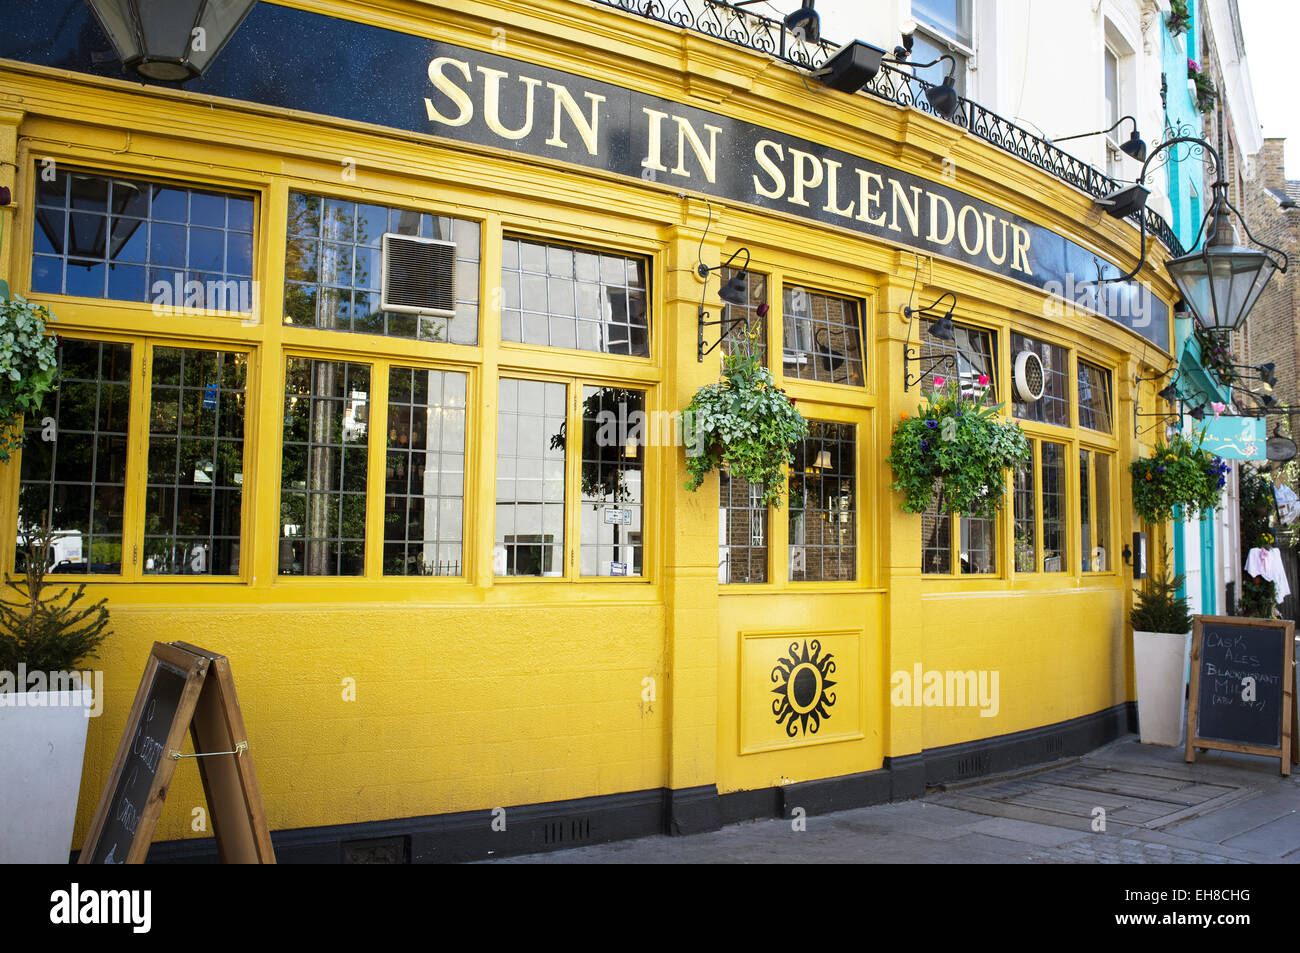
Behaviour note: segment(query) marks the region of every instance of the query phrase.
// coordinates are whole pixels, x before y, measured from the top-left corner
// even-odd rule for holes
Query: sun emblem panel
[[[861,630],[741,633],[740,754],[783,748],[790,748],[862,738],[861,646],[863,634]]]

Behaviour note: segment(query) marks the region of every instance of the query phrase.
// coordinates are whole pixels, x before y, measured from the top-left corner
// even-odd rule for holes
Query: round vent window
[[[1017,355],[1014,368],[1014,382],[1017,398],[1023,402],[1031,403],[1040,399],[1045,391],[1046,376],[1041,358],[1035,352],[1025,351]]]

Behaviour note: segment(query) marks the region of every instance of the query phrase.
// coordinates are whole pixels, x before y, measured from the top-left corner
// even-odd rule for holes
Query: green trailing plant
[[[1171,519],[1175,506],[1194,513],[1218,507],[1229,467],[1224,461],[1202,448],[1203,430],[1195,442],[1180,434],[1175,434],[1168,444],[1158,443],[1151,457],[1134,461],[1130,464],[1134,512],[1148,523],[1157,524]]]
[[[56,340],[46,333],[47,326],[54,319],[47,309],[15,295],[0,298],[0,463],[7,463],[12,452],[20,449],[23,441],[22,418],[39,410],[44,396],[54,385],[57,369]]]
[[[763,505],[781,506],[786,469],[793,460],[793,448],[808,435],[809,425],[782,388],[778,388],[755,345],[756,332],[732,335],[729,351],[724,355],[721,380],[698,390],[682,416],[683,439],[687,450],[687,490],[696,491],[710,471],[724,467],[733,475],[764,488]]]
[[[24,541],[24,576],[18,579],[6,577],[7,590],[0,598],[0,670],[15,672],[19,663],[24,663],[29,672],[73,671],[85,658],[95,658],[101,643],[112,633],[108,630],[109,616],[105,598],[89,606],[81,605],[86,584],[81,582],[71,594],[67,586],[50,586],[45,579],[55,534],[49,526],[27,530]]]
[[[998,414],[1002,406],[983,403],[991,387],[989,379],[981,374],[975,387],[962,388],[957,380],[935,377],[925,405],[918,406],[916,417],[903,413],[891,441],[891,453],[887,459],[896,477],[890,488],[903,494],[902,510],[917,514],[927,512],[938,491],[938,511],[945,513],[959,513],[976,518],[993,518],[1004,504],[1005,488],[1004,470],[1027,463],[1030,453],[1029,442],[1018,423],[1000,420]]]
[[[1234,365],[1235,359],[1228,339],[1226,335],[1197,330],[1197,335],[1201,345],[1201,361],[1204,367],[1213,372],[1226,385],[1230,385],[1238,378]]]
[[[1196,91],[1196,104],[1199,111],[1206,114],[1212,112],[1219,95],[1216,87],[1211,77],[1206,72],[1202,71],[1194,60],[1188,59],[1188,78],[1194,82]]]
[[[1239,516],[1241,552],[1245,553],[1259,544],[1258,540],[1269,531],[1274,508],[1274,502],[1272,485],[1267,476],[1252,467],[1243,467],[1240,473],[1239,496]]]
[[[1191,26],[1191,14],[1187,0],[1171,0],[1171,10],[1166,21],[1171,35],[1176,37],[1189,31]]]
[[[1269,619],[1273,617],[1276,601],[1276,584],[1271,580],[1246,574],[1242,578],[1241,595],[1237,605],[1237,615],[1244,617],[1261,618]]]
[[[1135,631],[1180,634],[1188,632],[1192,627],[1187,598],[1178,596],[1178,591],[1185,583],[1182,575],[1170,575],[1168,568],[1172,554],[1166,550],[1164,564],[1165,568],[1159,576],[1151,573],[1142,589],[1138,591],[1136,602],[1130,613],[1130,623]]]

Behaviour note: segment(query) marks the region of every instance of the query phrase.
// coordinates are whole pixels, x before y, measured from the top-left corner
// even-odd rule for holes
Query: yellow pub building
[[[23,529],[45,519],[57,534],[52,573],[108,601],[113,633],[92,665],[105,671],[104,713],[90,724],[74,849],[83,842],[153,642],[183,640],[229,657],[279,860],[459,860],[916,797],[932,786],[1084,752],[1132,729],[1135,700],[1127,612],[1132,600],[1130,462],[1144,453],[1134,415],[1156,412],[1155,377],[1169,368],[1175,289],[1159,265],[1180,250],[1149,211],[1148,263],[1133,281],[1080,302],[1074,288],[1129,271],[1140,258],[1139,226],[1097,205],[1116,183],[963,98],[952,116],[938,115],[905,70],[880,66],[863,93],[841,91],[824,67],[836,50],[737,9],[721,31],[588,0],[262,0],[193,82],[143,82],[125,69],[83,0],[26,5],[0,45],[0,183],[13,191],[1,214],[0,278],[54,314],[62,375],[18,458],[0,470],[0,572],[14,573]],[[886,456],[900,415],[914,414],[937,377],[989,380],[993,398],[1030,438],[1032,461],[1006,476],[1006,506],[996,519],[903,512]],[[756,349],[809,424],[779,509],[725,471],[689,492],[681,412],[741,343]],[[211,834],[191,824],[204,795],[193,762],[180,763],[156,832],[152,860],[213,858]]]

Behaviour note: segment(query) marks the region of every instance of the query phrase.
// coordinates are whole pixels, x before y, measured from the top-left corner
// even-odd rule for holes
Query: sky
[[[1300,4],[1293,0],[1238,0],[1244,42],[1253,85],[1258,116],[1265,138],[1286,137],[1286,169],[1288,179],[1300,180],[1300,106],[1295,97],[1296,85],[1294,77],[1295,39],[1300,30]]]

